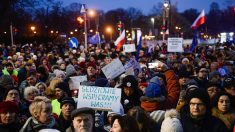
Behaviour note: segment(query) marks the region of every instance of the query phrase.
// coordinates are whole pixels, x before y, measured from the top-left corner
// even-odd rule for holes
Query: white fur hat
[[[161,132],[183,132],[183,128],[181,123],[179,119],[180,119],[180,114],[174,109],[170,109],[172,110],[167,110],[165,114],[165,118],[162,123],[161,128]]]

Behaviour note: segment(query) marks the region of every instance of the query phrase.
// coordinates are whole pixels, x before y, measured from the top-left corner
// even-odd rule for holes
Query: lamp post
[[[81,10],[81,14],[82,12],[84,16],[84,31],[85,35],[84,33],[85,38],[84,42],[85,40],[84,44],[85,42],[85,48],[87,51],[87,46],[88,48],[87,43],[87,21],[86,23],[87,19],[87,10],[85,6],[85,4],[82,4]]]
[[[170,0],[164,0],[163,9],[163,26],[165,31],[163,31],[163,41],[164,43],[165,39],[166,32],[167,30],[169,35],[169,16],[170,4]]]

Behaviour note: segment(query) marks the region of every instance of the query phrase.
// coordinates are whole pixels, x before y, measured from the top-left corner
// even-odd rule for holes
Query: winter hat
[[[182,61],[182,63],[186,61],[189,62],[189,59],[187,58],[183,58]]]
[[[160,85],[161,85],[161,82],[159,77],[157,76],[153,77],[151,80],[150,78],[150,83],[154,83]]]
[[[74,106],[75,109],[76,107],[75,102],[73,98],[71,97],[65,97],[61,100],[60,105],[61,108],[64,104],[68,103]]]
[[[0,85],[4,86],[5,87],[13,87],[14,85],[13,84],[13,80],[11,76],[9,75],[2,75],[0,78]]]
[[[186,87],[187,85],[186,89],[196,88],[200,88],[198,87],[198,83],[193,79],[190,79],[192,80],[188,80],[186,83]]]
[[[76,70],[73,65],[69,64],[66,68],[66,75],[67,77],[72,75],[76,73]]]
[[[165,114],[165,118],[163,122],[162,123],[161,128],[161,132],[183,132],[183,128],[181,123],[179,119],[180,119],[180,115],[179,114],[175,109],[170,109],[172,110],[167,110]]]
[[[58,88],[62,90],[68,94],[69,97],[71,95],[70,91],[69,84],[65,82],[60,82],[54,87],[57,88]]]
[[[18,113],[19,111],[18,105],[14,102],[10,101],[4,101],[0,103],[0,113],[5,113],[9,112]]]
[[[58,77],[62,76],[64,79],[65,75],[64,71],[58,70],[56,69],[54,72],[56,76],[57,77]]]
[[[130,75],[126,75],[128,76],[124,77],[122,81],[124,81],[122,83],[122,87],[138,88],[138,82],[136,78],[134,77],[136,76]]]
[[[194,90],[190,92],[187,98],[187,104],[189,104],[192,98],[197,98],[201,100],[205,105],[207,107],[211,106],[210,105],[210,99],[208,94],[205,90],[199,89],[194,89]]]
[[[235,87],[235,81],[234,77],[227,77],[224,81],[224,87],[226,88]]]
[[[43,129],[39,130],[39,132],[61,132],[59,130],[53,129]]]
[[[87,64],[86,66],[87,68],[90,67],[94,67],[92,68],[96,69],[96,64],[95,63],[91,63],[91,62]]]
[[[156,76],[154,77],[150,80],[150,82],[145,90],[145,95],[150,98],[158,97],[161,96],[161,92],[160,81],[159,77]]]
[[[95,82],[95,86],[102,87],[108,87],[109,85],[109,83],[107,79],[105,78],[97,78]]]
[[[215,81],[209,81],[207,84],[207,88],[212,87],[214,87],[221,88],[220,83],[221,82]]]
[[[161,124],[164,119],[165,111],[161,110],[157,110],[152,112],[151,111],[150,116],[156,123]]]
[[[74,118],[75,117],[76,117],[81,114],[88,114],[92,115],[93,119],[95,116],[95,111],[91,108],[85,107],[81,107],[83,108],[79,108],[72,111],[71,116],[72,121]]]
[[[161,96],[161,89],[160,85],[153,83],[149,83],[149,84],[145,90],[145,95],[150,98],[152,98]]]

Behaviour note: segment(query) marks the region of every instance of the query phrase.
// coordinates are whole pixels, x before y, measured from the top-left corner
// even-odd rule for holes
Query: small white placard
[[[131,52],[135,52],[136,50],[135,44],[127,44],[123,45],[123,51],[127,53]]]
[[[102,70],[105,75],[107,79],[113,79],[118,76],[124,72],[125,72],[125,71],[124,67],[119,59],[120,58],[118,58],[114,60],[110,63],[102,68]]]
[[[184,51],[183,48],[183,38],[168,38],[167,51],[170,52],[183,52]]]

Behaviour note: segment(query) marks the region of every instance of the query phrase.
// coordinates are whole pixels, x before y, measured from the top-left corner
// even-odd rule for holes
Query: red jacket
[[[176,108],[177,103],[179,98],[180,92],[180,87],[177,76],[175,74],[173,70],[169,70],[164,73],[164,76],[165,74],[167,84],[166,85],[166,94],[167,92],[166,98],[164,102],[157,102],[141,101],[141,107],[146,110],[146,111],[151,112],[155,110],[164,110],[174,108]]]

